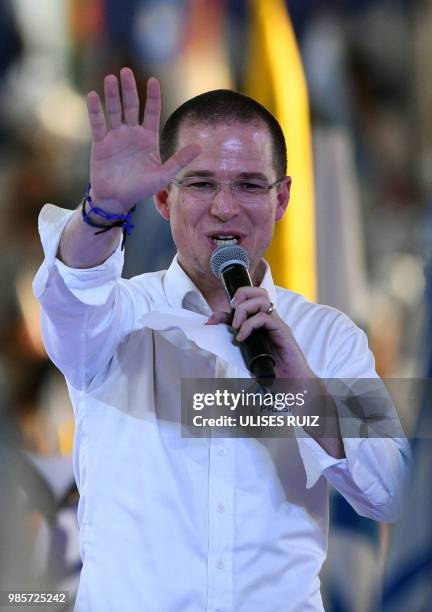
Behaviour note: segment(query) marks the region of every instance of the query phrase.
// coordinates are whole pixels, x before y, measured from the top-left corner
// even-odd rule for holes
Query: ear
[[[169,192],[165,189],[158,192],[154,195],[154,199],[155,205],[159,213],[165,220],[169,220],[170,218],[169,196]]]
[[[286,176],[282,181],[278,189],[277,200],[277,204],[275,214],[275,220],[278,221],[283,217],[285,213],[289,203],[291,186],[292,180],[290,176]]]

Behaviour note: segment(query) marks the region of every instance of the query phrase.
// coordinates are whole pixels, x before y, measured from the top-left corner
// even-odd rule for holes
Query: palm
[[[113,199],[126,202],[135,202],[154,193],[163,186],[160,157],[154,143],[151,142],[151,137],[142,126],[129,126],[123,125],[116,130],[109,132],[102,141],[93,144],[91,155],[91,169],[90,178],[93,189],[100,199]]]
[[[108,124],[105,119],[99,98],[95,92],[91,92],[88,97],[88,109],[93,142],[91,154],[90,179],[94,198],[98,201],[115,201],[124,208],[128,208],[138,201],[158,191],[199,153],[199,147],[192,145],[177,152],[164,164],[161,163],[158,147],[158,140],[160,109],[160,94],[159,85],[156,79],[150,79],[147,86],[147,97],[142,125],[138,123],[139,111],[139,102],[134,75],[130,69],[122,69],[121,74],[122,96],[121,101],[117,78],[112,75],[105,78],[105,99]]]

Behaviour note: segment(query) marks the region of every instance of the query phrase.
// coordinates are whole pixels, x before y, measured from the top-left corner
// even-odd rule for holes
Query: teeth
[[[214,237],[214,241],[217,245],[218,246],[224,246],[236,244],[238,243],[238,239],[230,236],[224,236],[223,238],[219,237]]]

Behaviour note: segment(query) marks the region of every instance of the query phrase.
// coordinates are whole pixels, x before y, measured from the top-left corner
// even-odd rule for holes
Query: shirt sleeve
[[[123,253],[120,248],[120,242],[116,251],[102,264],[90,269],[73,269],[62,263],[56,256],[62,232],[73,212],[48,204],[43,207],[39,219],[39,228],[45,259],[37,273],[33,283],[33,290],[41,305],[41,324],[43,340],[49,356],[65,376],[70,384],[77,389],[84,389],[95,375],[109,362],[117,346],[133,326],[134,314],[133,300],[126,281],[120,278],[123,265]]]
[[[322,475],[337,489],[360,515],[384,522],[392,522],[397,520],[401,513],[404,494],[404,486],[408,478],[411,455],[410,447],[401,429],[393,404],[389,401],[386,408],[391,414],[387,415],[394,425],[395,419],[399,426],[396,430],[401,434],[391,437],[362,437],[346,436],[343,432],[343,423],[341,423],[342,435],[346,458],[340,459],[332,457],[311,437],[302,432],[297,439],[307,478],[307,488],[312,488]],[[344,315],[340,314],[331,333],[329,350],[328,375],[329,381],[333,380],[354,382],[363,379],[366,388],[369,381],[380,384],[375,368],[374,358],[368,347],[367,336]]]

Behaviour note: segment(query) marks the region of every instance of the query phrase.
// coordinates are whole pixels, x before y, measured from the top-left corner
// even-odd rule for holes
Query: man
[[[180,394],[182,378],[249,377],[226,321],[234,308],[232,325],[240,342],[254,329],[265,328],[274,348],[277,378],[373,378],[377,376],[364,334],[339,311],[307,302],[303,297],[275,287],[263,256],[273,236],[274,226],[288,206],[291,180],[286,175],[286,156],[282,133],[274,118],[256,102],[234,92],[209,92],[186,103],[169,118],[162,135],[162,164],[158,148],[160,93],[156,79],[149,79],[143,124],[139,125],[139,102],[133,73],[125,68],[120,72],[122,97],[116,76],[105,77],[106,122],[97,93],[88,94],[88,108],[93,141],[90,168],[91,190],[81,209],[69,213],[48,204],[41,215],[40,229],[46,257],[33,286],[41,302],[44,339],[50,356],[66,376],[76,415],[75,470],[81,496],[79,510],[83,567],[75,610],[87,612],[149,611],[166,612],[276,612],[322,610],[318,575],[326,553],[328,519],[327,480],[337,487],[359,513],[380,520],[394,520],[399,510],[408,447],[400,439],[342,439],[338,425],[331,437],[294,436],[290,438],[185,438],[180,434]],[[168,271],[142,275],[128,281],[121,279],[120,229],[128,230],[130,208],[153,193],[158,211],[169,222],[178,253]],[[215,247],[235,241],[248,252],[254,288],[240,288],[230,305],[219,281],[211,275],[209,260]]]

